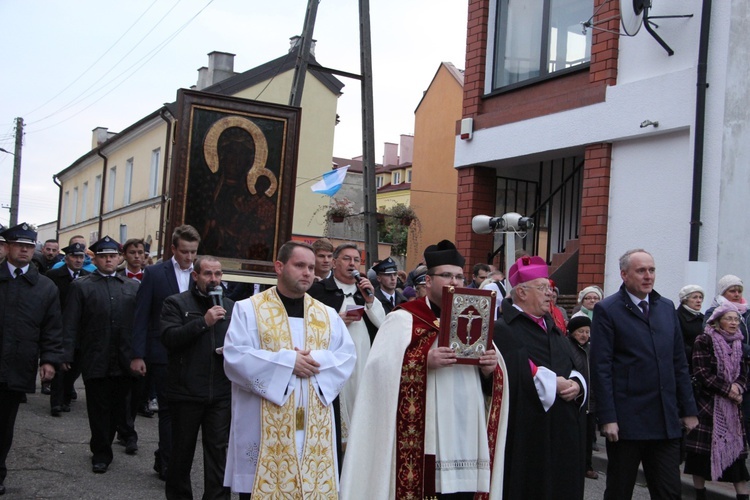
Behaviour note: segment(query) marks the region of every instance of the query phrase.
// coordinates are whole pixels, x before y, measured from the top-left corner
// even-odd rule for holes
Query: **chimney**
[[[414,136],[412,135],[402,134],[400,137],[400,164],[411,163],[413,162],[413,154]]]
[[[108,127],[96,127],[92,132],[92,150],[98,147],[107,140],[111,136],[108,133]]]
[[[296,35],[290,38],[290,44],[289,53],[296,51],[298,46],[301,44],[302,38]],[[310,51],[310,55],[315,58],[315,52],[316,44],[317,40],[313,39],[311,43]]]
[[[195,85],[196,90],[202,90],[210,85],[208,78],[208,68],[204,66],[198,69],[199,74],[198,79],[196,86]]]
[[[208,54],[209,60],[208,67],[202,67],[198,69],[199,75],[197,85],[197,90],[202,90],[210,86],[218,83],[236,74],[233,69],[235,54],[217,51],[214,51]]]
[[[398,145],[394,143],[385,142],[384,145],[384,149],[383,166],[390,166],[399,164]]]

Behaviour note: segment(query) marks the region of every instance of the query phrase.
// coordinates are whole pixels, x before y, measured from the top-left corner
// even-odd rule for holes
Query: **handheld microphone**
[[[214,306],[219,306],[224,307],[223,302],[223,289],[220,284],[214,288],[208,291],[208,296],[212,299]]]
[[[359,283],[363,278],[359,272],[359,271],[355,269],[351,273],[352,277]],[[372,291],[368,288],[369,289],[364,289],[364,292],[368,295],[366,296],[372,297],[373,295]]]

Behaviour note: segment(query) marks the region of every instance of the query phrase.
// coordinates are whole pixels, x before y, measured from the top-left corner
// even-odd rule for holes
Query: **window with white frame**
[[[412,169],[407,169],[406,174],[406,181],[407,183],[411,183],[412,181]]]
[[[71,215],[72,221],[71,221],[74,225],[77,221],[76,214],[77,216],[78,198],[79,191],[78,187],[74,187],[73,192],[71,207]]]
[[[107,199],[106,210],[111,212],[114,208],[115,193],[116,183],[116,165],[110,168],[108,176]]]
[[[399,171],[397,171],[392,173],[392,184],[396,185],[401,183],[401,172]]]
[[[87,219],[87,214],[88,192],[88,185],[89,185],[88,181],[83,183],[82,188],[81,204],[80,215],[80,220],[83,221]]]
[[[160,155],[160,149],[158,148],[152,151],[150,171],[149,180],[149,197],[155,197],[157,194],[159,173]]]
[[[508,0],[496,0],[495,35],[493,80],[492,85],[494,90],[522,82],[541,79],[555,73],[590,62],[591,52],[591,30],[582,33],[581,22],[588,20],[593,12],[593,0],[526,0],[522,2],[512,2]]]
[[[65,191],[63,198],[63,220],[65,225],[69,225],[72,218],[70,212],[70,191]]]
[[[126,161],[125,170],[124,186],[123,201],[123,206],[127,206],[130,205],[131,201],[132,177],[133,173],[133,158],[131,158]]]
[[[94,196],[93,203],[93,216],[97,217],[100,215],[100,211],[102,191],[102,176],[98,174],[95,178]]]
[[[383,185],[383,177],[384,176],[380,175],[376,177],[376,189],[378,189],[382,187]]]

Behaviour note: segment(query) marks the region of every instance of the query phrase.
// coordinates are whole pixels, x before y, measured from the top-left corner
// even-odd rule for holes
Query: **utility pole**
[[[9,227],[15,227],[18,223],[19,199],[21,168],[23,129],[24,125],[23,118],[19,117],[16,120],[16,133],[15,142],[14,163],[11,198],[10,211]]]
[[[300,107],[309,60],[313,34],[319,0],[309,0],[305,18],[295,70],[294,78],[289,100],[289,106]]]
[[[366,252],[366,266],[368,270],[378,258],[378,241],[376,216],[377,212],[375,178],[375,165],[373,99],[371,41],[369,0],[359,0],[360,28],[361,93],[362,105],[363,163],[364,205],[365,248]]]

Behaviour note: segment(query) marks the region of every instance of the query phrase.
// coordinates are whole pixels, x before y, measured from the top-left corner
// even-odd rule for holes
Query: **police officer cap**
[[[395,274],[398,270],[396,262],[390,257],[380,262],[372,268],[377,274]]]
[[[0,234],[0,235],[5,241],[32,245],[36,245],[37,232],[31,229],[31,227],[26,223],[22,223],[18,225],[4,230]]]
[[[62,252],[68,255],[85,255],[86,251],[86,248],[84,244],[76,242],[62,249]]]
[[[119,254],[121,250],[120,244],[109,236],[106,236],[93,244],[90,248],[94,253],[98,255],[105,254]]]

